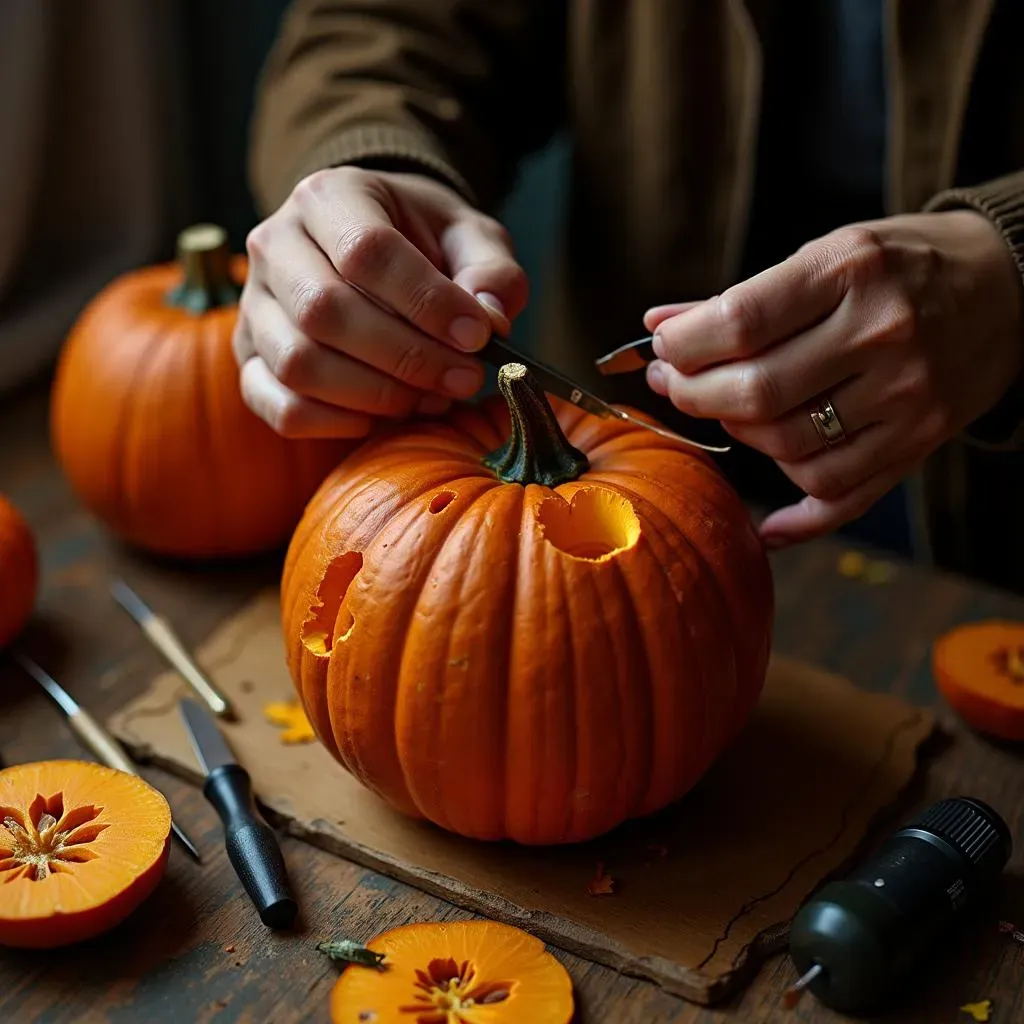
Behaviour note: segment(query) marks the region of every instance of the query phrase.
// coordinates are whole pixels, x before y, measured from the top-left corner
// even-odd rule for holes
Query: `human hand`
[[[803,247],[789,259],[707,301],[650,309],[644,323],[655,334],[654,351],[659,358],[648,367],[648,384],[688,415],[719,419],[732,437],[770,456],[807,495],[800,503],[773,512],[760,526],[765,542],[776,547],[824,534],[861,515],[930,453],[999,402],[1024,363],[1021,282],[1007,246],[989,220],[974,211],[955,211],[897,216],[843,228]],[[826,448],[811,418],[809,409],[822,397],[831,401],[846,438]]]
[[[484,369],[470,354],[482,347],[494,330],[504,334],[526,303],[527,279],[513,257],[507,233],[498,222],[477,212],[452,190],[422,175],[377,172],[345,167],[316,172],[300,182],[281,207],[247,236],[249,267],[233,341],[245,403],[277,431],[288,437],[359,437],[369,432],[374,418],[443,412],[453,398],[468,398],[482,386]]]

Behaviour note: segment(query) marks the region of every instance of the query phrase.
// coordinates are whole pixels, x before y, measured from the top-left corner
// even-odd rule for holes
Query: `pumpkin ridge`
[[[463,607],[467,583],[474,578],[472,555],[482,548],[477,542],[482,531],[489,529],[486,517],[502,490],[498,481],[488,481],[488,485],[470,498],[451,520],[448,532],[436,548],[432,562],[413,604],[410,622],[414,622],[424,611],[425,597],[436,563],[452,551],[471,553],[460,564],[458,595],[451,603],[456,610]],[[428,726],[418,719],[423,728],[421,734],[431,737],[431,745],[421,759],[438,763],[438,754],[458,748],[459,734],[450,735],[450,717],[444,712],[454,701],[449,698],[450,676],[446,673],[442,678],[438,697],[430,712],[434,716]],[[450,771],[445,758],[445,769],[436,769],[432,781],[435,791],[436,823],[452,831],[450,805],[453,798]],[[410,783],[409,758],[401,755],[403,747],[401,731],[404,723],[396,709],[394,740],[407,789],[420,812],[426,815],[423,803]],[[403,706],[402,694],[409,671],[409,661],[419,653],[408,641],[399,665],[396,707]],[[446,631],[442,664],[450,664],[459,615],[457,610]],[[472,514],[476,520],[470,525],[471,533],[467,536],[463,525]],[[456,484],[442,485],[459,493]],[[489,686],[495,681],[488,679],[479,684]],[[453,539],[462,526],[455,548]]]
[[[112,468],[110,480],[113,487],[114,520],[119,526],[132,521],[132,502],[128,484],[129,472],[128,461],[130,432],[128,428],[133,419],[134,409],[152,364],[137,356],[129,376],[129,384],[125,391],[125,397],[118,407],[116,435],[126,437],[125,445],[114,445],[113,450],[115,464]],[[164,331],[164,324],[156,324],[149,330],[144,347],[148,348],[158,342]],[[134,540],[134,530],[129,539]]]
[[[699,687],[703,712],[702,720],[700,755],[696,762],[703,764],[708,749],[714,746],[712,740],[716,731],[712,727],[715,718],[712,705],[716,698],[713,694],[714,682],[709,677],[704,663],[695,649],[701,645],[695,644],[691,631],[681,622],[681,635],[686,638],[685,648],[689,656],[691,669],[695,667],[704,684]],[[658,538],[668,552],[678,558],[679,548],[670,537],[670,532],[664,529],[656,516],[662,516],[666,522],[670,522],[668,516],[656,509],[648,499],[620,479],[616,478],[606,482],[620,492],[629,496],[642,523],[652,535]],[[686,595],[680,592],[679,586],[661,557],[655,557],[654,561],[664,577],[678,604],[682,605]],[[685,537],[681,537],[686,548],[707,569],[707,564],[703,557],[697,555],[695,546]],[[602,474],[594,474],[599,480]]]
[[[729,523],[738,517],[726,506],[732,504],[730,492],[720,488],[721,480],[717,473],[700,459],[690,462],[690,470],[700,477],[702,483],[714,482],[716,490],[710,494],[697,488],[691,488],[691,500],[699,501],[702,516]],[[740,664],[733,650],[735,665],[736,685],[743,693],[750,687],[757,686],[757,679],[762,679],[770,646],[770,634],[765,648],[755,661],[751,655],[750,663]],[[749,614],[745,607],[740,607],[723,588],[718,573],[713,571],[712,577],[727,609],[734,628],[734,635],[743,635]],[[663,483],[665,479],[652,476],[643,476],[641,485],[671,498],[674,492]],[[706,554],[691,542],[691,547],[700,551],[700,557],[709,566]],[[766,599],[770,591],[767,578],[758,582],[764,585]],[[659,507],[657,502],[648,501],[652,508]],[[743,595],[738,595],[739,602],[743,604]]]
[[[649,789],[653,766],[653,733],[652,728],[653,698],[649,685],[641,691],[647,706],[644,718],[643,736],[640,740],[639,748],[646,753],[634,768],[633,773],[624,772],[623,776],[627,778],[631,774],[639,776],[638,781],[620,795],[620,803],[627,808],[627,817],[634,817]],[[623,571],[622,566],[612,560],[611,569],[617,578],[619,585],[631,598],[624,603],[628,616],[627,628],[633,641],[630,645],[631,657],[642,663],[638,667],[638,675],[651,680],[651,665],[640,625],[636,596],[629,582],[628,574]],[[621,680],[617,689],[620,710],[630,704],[630,694],[623,692]],[[626,717],[620,712],[618,719],[622,724],[624,741],[630,738],[625,735]],[[628,743],[623,741],[623,748],[628,752]]]
[[[388,688],[388,704],[386,717],[391,721],[391,743],[393,758],[401,776],[406,800],[411,803],[411,796],[404,782],[405,774],[399,758],[395,725],[397,693],[400,680],[401,656],[394,667]],[[410,600],[401,617],[397,617],[392,624],[393,630],[399,635],[406,635],[415,609],[421,598],[423,590],[444,545],[441,541],[424,564],[422,581],[414,599]],[[362,753],[360,742],[356,741],[352,726],[352,716],[347,714],[343,733],[346,743],[339,743],[339,749],[350,751],[357,777],[365,781],[369,779]],[[376,560],[379,554],[372,549],[379,543],[383,531],[376,534],[363,553],[365,569],[372,559]],[[416,498],[408,498],[395,512],[390,521],[410,509],[410,524]],[[422,497],[427,491],[444,485],[433,479],[431,485],[417,492],[417,498]],[[478,477],[468,478],[483,484],[485,489],[491,489],[497,483]],[[330,702],[332,728],[338,731],[335,725],[334,701]],[[345,681],[345,691],[350,690],[352,681],[347,669]]]

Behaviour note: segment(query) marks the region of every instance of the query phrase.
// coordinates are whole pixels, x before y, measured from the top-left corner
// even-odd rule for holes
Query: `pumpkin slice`
[[[465,921],[410,924],[385,933],[366,944],[369,950],[384,954],[383,968],[353,965],[346,968],[335,986],[331,1000],[331,1020],[335,1024],[568,1024],[573,1015],[572,983],[566,971],[538,939],[518,929],[491,921]]]
[[[997,620],[967,624],[947,633],[936,642],[933,649],[933,672],[938,688],[953,709],[975,728],[990,735],[1012,741],[1024,741],[1024,623]]]
[[[55,948],[90,938],[117,925],[144,901],[157,886],[168,860],[171,814],[166,799],[143,779],[93,763],[67,760],[23,764],[0,771],[0,945],[28,948]]]
[[[0,648],[4,647],[20,633],[35,606],[38,582],[38,560],[35,542],[28,525],[18,510],[0,495]]]

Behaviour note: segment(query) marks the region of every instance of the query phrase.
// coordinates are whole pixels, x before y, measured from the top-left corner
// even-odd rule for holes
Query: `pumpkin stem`
[[[498,372],[498,386],[508,405],[511,418],[511,436],[505,445],[485,457],[483,461],[503,482],[525,484],[534,483],[550,487],[576,479],[589,468],[589,459],[568,441],[540,385],[521,363],[507,363]]]
[[[226,233],[223,228],[212,224],[197,224],[183,230],[178,236],[177,245],[178,260],[183,274],[183,281],[167,293],[168,304],[200,315],[216,308],[234,305],[238,302],[240,290],[231,278],[229,266],[229,250]]]

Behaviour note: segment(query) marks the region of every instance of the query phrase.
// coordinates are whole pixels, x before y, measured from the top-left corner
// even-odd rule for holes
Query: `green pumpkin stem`
[[[568,441],[540,385],[521,363],[507,363],[498,372],[498,388],[508,404],[511,418],[511,436],[505,445],[485,457],[483,461],[504,482],[526,485],[532,483],[550,487],[576,479],[589,468],[589,459]]]
[[[196,224],[179,233],[177,249],[183,280],[168,292],[166,300],[169,305],[197,314],[205,313],[213,309],[237,304],[241,291],[231,278],[229,262],[230,254],[225,231],[216,224]]]

